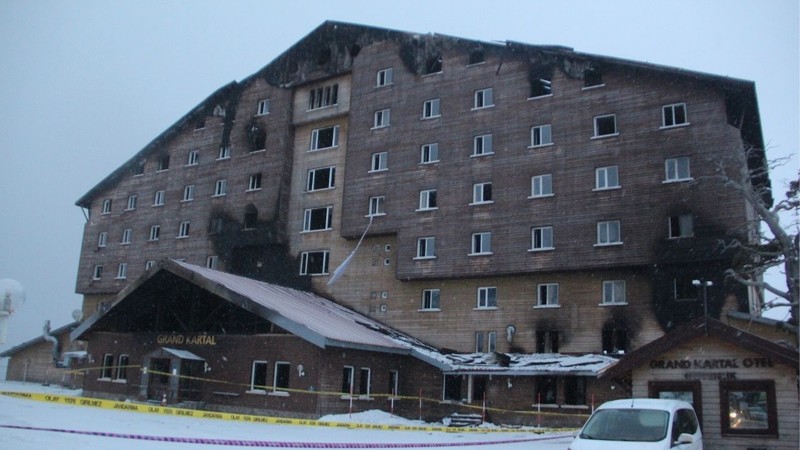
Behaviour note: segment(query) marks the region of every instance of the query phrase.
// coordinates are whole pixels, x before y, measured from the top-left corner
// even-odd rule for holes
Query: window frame
[[[695,236],[694,231],[694,216],[691,214],[681,214],[668,217],[668,238],[672,240],[690,238]]]
[[[470,157],[479,157],[486,156],[494,154],[493,147],[493,138],[492,133],[487,133],[485,134],[477,135],[473,137],[473,151]]]
[[[440,306],[441,297],[441,293],[440,289],[432,288],[434,289],[423,289],[422,294],[420,311],[441,311]]]
[[[268,388],[269,362],[268,360],[253,360],[251,363],[251,370],[250,383],[248,392],[255,393],[255,392],[262,393],[266,393]],[[259,384],[255,384],[259,381],[256,376],[257,372],[257,368],[263,366],[263,385]]]
[[[335,178],[336,170],[335,166],[328,166],[313,169],[309,169],[307,173],[306,192],[315,192],[335,188]],[[328,185],[323,187],[315,187],[317,184],[317,172],[322,173],[323,171],[327,171]]]
[[[257,110],[256,114],[257,116],[261,116],[269,114],[270,112],[271,101],[269,97],[264,99],[260,100],[257,105]]]
[[[415,260],[433,259],[436,258],[435,247],[435,236],[426,236],[417,238],[417,245]]]
[[[388,68],[381,69],[376,72],[376,87],[382,87],[389,86],[393,84],[393,67],[386,67]]]
[[[491,255],[492,253],[491,247],[492,235],[491,231],[485,231],[481,232],[477,232],[472,234],[471,241],[471,250],[468,256],[482,256]],[[488,247],[488,250],[485,249]]]
[[[258,172],[260,173],[250,174],[248,181],[248,187],[247,192],[257,191],[262,189],[262,173]]]
[[[385,109],[375,110],[374,115],[373,125],[371,129],[375,130],[378,129],[388,128],[391,124],[391,108],[383,108]]]
[[[354,393],[355,386],[354,385],[354,380],[355,370],[354,366],[344,365],[342,373],[343,374],[341,392],[343,396],[347,398],[351,397]]]
[[[543,124],[530,127],[531,139],[530,144],[528,148],[537,148],[555,145],[552,136],[552,124]]]
[[[359,390],[358,397],[361,399],[369,399],[371,394],[371,368],[365,367],[361,367],[359,373]]]
[[[156,190],[154,194],[154,198],[153,205],[151,205],[155,207],[159,206],[163,206],[165,203],[165,190]]]
[[[130,228],[125,228],[127,229],[123,229],[123,230],[120,243],[122,245],[127,245],[131,244],[132,238],[132,229]]]
[[[536,308],[553,308],[560,307],[560,288],[558,283],[541,283],[537,285],[537,299]]]
[[[114,369],[114,354],[110,353],[104,353],[102,361],[102,367],[101,365],[99,380],[109,381],[112,380]]]
[[[493,310],[498,309],[497,302],[497,286],[481,286],[477,288],[476,295],[476,310]]]
[[[318,276],[329,275],[330,251],[328,250],[315,250],[313,251],[307,251],[301,252],[300,271],[300,275]],[[319,272],[309,272],[309,263],[314,262],[309,259],[314,255],[318,255],[322,257],[321,267]]]
[[[95,265],[93,269],[92,275],[92,279],[95,280],[101,280],[102,278],[103,269],[103,265]]]
[[[148,241],[158,241],[160,238],[160,225],[152,225],[150,228],[149,237]]]
[[[419,198],[419,203],[417,211],[430,211],[438,209],[438,196],[437,189],[426,189],[420,191]]]
[[[334,83],[334,84],[316,87],[309,90],[309,94],[308,111],[312,111],[324,108],[338,105],[338,83]]]
[[[206,259],[206,268],[214,270],[218,269],[217,268],[218,260],[218,256],[216,255],[208,255]]]
[[[371,158],[371,164],[370,169],[367,173],[372,173],[388,171],[388,151],[378,152],[372,153]]]
[[[118,271],[116,276],[115,279],[127,279],[127,272],[128,264],[126,263],[119,263],[118,266]]]
[[[441,102],[440,98],[433,98],[435,99],[430,99],[423,102],[423,106],[421,120],[435,119],[436,118],[441,117]]]
[[[469,205],[476,205],[489,204],[494,203],[493,199],[492,186],[492,182],[482,182],[473,184],[473,200]],[[488,200],[485,198],[488,197]]]
[[[597,139],[609,137],[618,136],[619,134],[619,130],[617,125],[616,114],[605,114],[603,115],[594,116],[593,120],[594,128],[594,133],[591,139]],[[600,134],[601,130],[605,128],[608,125],[600,122],[606,122],[604,121],[610,118],[613,119],[613,132]]]
[[[379,196],[373,196],[369,198],[368,214],[365,217],[386,216],[385,207],[386,195],[381,195]]]
[[[684,102],[677,103],[667,104],[662,106],[662,121],[660,129],[665,129],[688,126],[689,124],[686,103]],[[682,109],[682,122],[677,122],[680,118],[676,112],[678,109]],[[668,123],[668,116],[672,123]]]
[[[555,249],[554,244],[554,234],[552,226],[535,226],[531,228],[531,247],[528,251],[532,252],[551,251]],[[546,247],[548,240],[550,245]]]
[[[473,98],[473,105],[472,110],[476,110],[494,107],[495,105],[493,97],[493,87],[489,87],[480,89],[474,91]]]
[[[225,146],[220,146],[218,154],[217,160],[226,160],[231,158],[231,149],[229,145],[223,145]]]
[[[420,148],[420,164],[433,164],[439,162],[439,147],[438,142],[433,142],[435,143],[422,144]]]
[[[215,183],[214,193],[213,193],[212,197],[223,197],[227,195],[227,179],[218,179]]]
[[[126,354],[120,354],[117,360],[117,364],[114,376],[114,381],[119,382],[127,382],[127,370],[129,363],[130,355]]]
[[[621,220],[609,220],[607,221],[598,221],[596,226],[597,230],[597,242],[593,245],[597,247],[621,245],[623,243],[621,233]],[[615,230],[610,228],[611,225],[615,225]],[[616,238],[616,240],[612,239]]]
[[[329,205],[329,206],[314,208],[305,208],[303,216],[303,225],[302,232],[309,232],[328,231],[332,230],[333,214],[333,206]],[[325,215],[324,220],[324,228],[312,228],[312,225],[318,221],[318,216],[316,221],[314,215],[319,213],[324,210]]]
[[[552,174],[541,174],[539,175],[535,175],[531,177],[531,189],[529,198],[533,199],[538,198],[554,197],[554,192],[552,182]],[[536,192],[538,188],[539,193]]]
[[[113,200],[111,199],[104,199],[102,204],[101,213],[103,215],[111,213],[112,209]]]
[[[312,130],[309,152],[338,148],[339,144],[339,125],[332,125],[325,127],[317,128]],[[330,145],[322,147],[320,143],[320,132],[327,132],[327,130],[331,130]],[[327,135],[326,140],[321,144],[327,144]]]
[[[134,194],[128,196],[126,208],[125,210],[127,211],[131,211],[136,209],[138,201],[138,195]]]
[[[665,178],[663,183],[670,183],[690,181],[693,180],[691,173],[691,159],[687,156],[679,156],[681,157],[665,158]],[[681,176],[681,172],[684,172],[680,164],[685,161],[685,176]]]
[[[179,225],[179,229],[178,234],[175,238],[181,239],[188,238],[189,236],[190,226],[190,222],[188,221],[181,221]]]
[[[97,247],[99,248],[103,248],[107,246],[108,240],[108,232],[104,231],[98,233],[98,238]]]
[[[195,185],[191,184],[193,185],[188,185],[184,186],[183,196],[181,202],[189,202],[194,200],[194,195]]]
[[[286,390],[290,388],[291,370],[291,363],[284,361],[276,361],[273,365],[273,371],[272,390],[271,394],[284,395],[288,396],[289,392]],[[284,385],[278,385],[282,378],[283,378],[279,372],[285,369],[285,382],[280,384],[286,384]]]
[[[612,165],[608,166],[604,166],[595,168],[595,186],[594,191],[600,191],[617,189],[621,188],[621,184],[619,181],[619,170],[618,165]],[[610,174],[613,174],[616,179],[616,185],[611,185]],[[603,184],[601,187],[601,180]]]
[[[721,432],[722,436],[769,436],[776,437],[779,435],[778,424],[778,415],[776,393],[774,380],[757,379],[759,380],[719,380]],[[731,415],[730,395],[732,391],[761,391],[765,393],[766,401],[767,427],[763,429],[759,428],[751,428],[735,429],[730,426]]]
[[[601,300],[600,304],[604,306],[613,305],[628,305],[627,296],[627,288],[625,280],[603,280],[601,286]]]
[[[194,166],[199,164],[199,150],[195,149],[196,150],[190,150],[188,153],[187,162],[186,166]]]

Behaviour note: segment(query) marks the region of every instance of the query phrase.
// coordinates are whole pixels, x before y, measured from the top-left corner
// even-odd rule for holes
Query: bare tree
[[[787,163],[786,159],[768,162],[762,149],[748,148],[738,153],[735,164],[729,164],[722,160],[714,161],[717,169],[716,178],[722,182],[725,188],[734,190],[740,194],[752,209],[754,215],[752,221],[744,225],[747,230],[737,235],[746,237],[729,237],[723,244],[727,249],[738,249],[743,256],[745,261],[726,271],[726,275],[742,284],[772,293],[789,303],[791,311],[790,323],[798,325],[798,302],[800,298],[800,267],[798,259],[798,223],[782,225],[780,217],[787,212],[796,214],[800,208],[800,172],[797,179],[791,181],[785,194],[785,199],[775,202],[768,176],[769,170]],[[785,277],[786,289],[773,285],[763,279],[763,273],[770,269],[781,270]],[[766,304],[765,309],[775,305]]]

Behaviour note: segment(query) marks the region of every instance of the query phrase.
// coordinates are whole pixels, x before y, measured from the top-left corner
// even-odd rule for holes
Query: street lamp
[[[703,281],[695,279],[692,282],[693,285],[697,287],[702,286],[703,288],[704,317],[704,328],[707,335],[708,330],[707,326],[708,322],[707,321],[708,316],[707,293],[707,288],[714,285],[712,281]]]

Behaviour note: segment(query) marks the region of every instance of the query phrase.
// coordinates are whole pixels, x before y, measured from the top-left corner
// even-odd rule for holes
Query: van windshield
[[[667,435],[669,420],[669,412],[660,410],[640,409],[607,409],[599,410],[589,419],[580,436],[583,439],[644,442],[654,442],[663,440]]]

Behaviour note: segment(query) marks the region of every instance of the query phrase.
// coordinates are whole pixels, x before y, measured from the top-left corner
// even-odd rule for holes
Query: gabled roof
[[[1,353],[0,352],[0,357],[12,357],[16,354],[28,348],[40,343],[47,342],[42,334],[37,337],[17,345]],[[78,326],[78,322],[73,322],[48,332],[50,335],[55,337],[59,337],[72,331]]]
[[[487,42],[438,34],[401,31],[336,21],[325,21],[258,71],[239,82],[234,81],[220,88],[163,132],[135,155],[80,198],[75,205],[89,207],[93,199],[112,186],[123,176],[132,174],[135,167],[150,154],[157,151],[189,122],[210,114],[217,104],[237,103],[236,97],[255,79],[263,79],[272,85],[287,88],[343,74],[351,70],[353,61],[361,49],[375,42],[390,41],[399,43],[402,47],[403,60],[410,71],[419,74],[419,68],[426,55],[440,51],[445,45],[467,48],[480,48],[505,55],[516,55],[523,58],[534,56],[560,62],[577,61],[601,67],[616,67],[702,81],[724,93],[728,104],[731,120],[740,126],[745,140],[756,149],[749,163],[753,165],[764,165],[763,140],[754,83],[750,81],[643,62],[578,52],[569,47],[554,45],[535,45],[510,41],[500,42]],[[761,180],[757,180],[758,184],[769,183],[765,170]],[[566,62],[561,68],[574,65]]]
[[[164,273],[186,280],[222,299],[274,323],[289,332],[321,348],[332,347],[342,347],[405,354],[410,354],[410,346],[396,341],[387,336],[393,331],[367,317],[315,294],[250,279],[182,262],[165,259],[160,264],[118,294],[109,308],[95,313],[70,334],[73,339],[79,339],[104,317],[128,301],[134,301],[132,294],[149,279]],[[409,343],[414,341],[408,337]]]
[[[800,360],[798,351],[726,324],[715,319],[699,317],[691,322],[678,327],[667,334],[627,354],[616,364],[605,370],[600,374],[600,378],[618,378],[622,377],[656,357],[692,340],[706,336],[712,337],[768,358],[778,363],[797,368]]]

